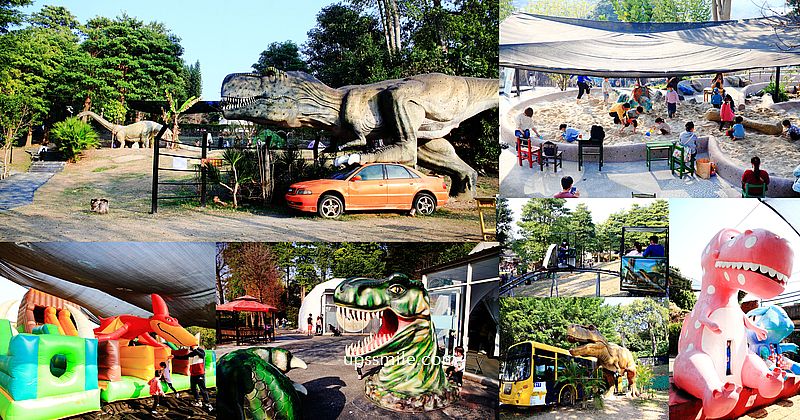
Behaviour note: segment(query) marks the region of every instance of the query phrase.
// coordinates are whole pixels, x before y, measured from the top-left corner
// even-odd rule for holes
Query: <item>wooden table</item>
[[[674,145],[674,143],[670,142],[646,142],[646,163],[649,172],[651,169],[651,161],[669,161],[671,156]],[[654,157],[653,152],[661,150],[666,150],[668,154],[664,157]]]

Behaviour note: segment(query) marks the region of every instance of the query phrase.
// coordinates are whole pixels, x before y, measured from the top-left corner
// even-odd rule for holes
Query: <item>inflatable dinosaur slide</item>
[[[179,391],[189,389],[189,360],[170,359],[170,355],[176,356],[188,353],[187,347],[198,345],[198,338],[184,329],[175,318],[170,317],[165,301],[158,295],[152,294],[153,315],[148,318],[124,315],[101,319],[99,327],[91,322],[82,308],[66,300],[32,289],[20,301],[16,332],[9,319],[0,319],[0,418],[7,420],[20,419],[49,419],[67,417],[99,410],[101,402],[150,397],[147,382],[153,377],[161,362],[172,364],[173,386]],[[205,351],[206,387],[216,387],[216,357],[213,351]]]

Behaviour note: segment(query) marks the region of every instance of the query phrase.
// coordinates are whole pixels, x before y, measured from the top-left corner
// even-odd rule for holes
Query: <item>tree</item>
[[[385,256],[385,251],[378,243],[369,243],[348,242],[339,244],[332,254],[333,260],[331,271],[333,277],[367,277],[378,278],[384,276],[385,264],[383,260]]]
[[[652,356],[667,353],[668,339],[668,333],[667,328],[669,320],[669,311],[667,307],[661,300],[648,298],[634,299],[630,304],[620,305],[620,317],[617,324],[618,329],[624,336],[627,342],[626,346],[634,350],[642,349],[642,340],[649,344],[648,353]]]
[[[511,15],[516,9],[513,3],[513,0],[501,0],[500,3],[500,16],[499,16],[501,21]]]
[[[670,266],[669,287],[669,299],[673,302],[680,308],[686,310],[693,310],[697,297],[692,289],[692,280],[684,276],[678,267]]]
[[[475,243],[418,243],[411,247],[404,243],[390,243],[385,245],[387,250],[386,255],[383,260],[385,261],[385,268],[382,274],[384,276],[397,272],[405,274],[413,278],[420,278],[423,270],[429,267],[459,259],[467,255],[475,247]]]
[[[227,274],[227,266],[225,265],[224,254],[228,244],[223,242],[219,242],[216,247],[216,259],[215,257],[216,266],[215,270],[216,276],[216,292],[219,304],[223,304],[226,302],[224,280]]]
[[[633,22],[671,22],[694,21],[705,21],[709,20],[711,12],[711,2],[716,0],[611,0],[614,9],[620,21]]]
[[[566,17],[588,19],[594,14],[596,6],[592,1],[586,0],[530,0],[524,9],[526,12],[550,16]]]
[[[187,96],[192,97],[198,97],[198,98],[202,96],[202,77],[199,60],[197,60],[194,64],[185,66],[186,78],[186,83],[185,92]]]
[[[180,116],[200,100],[200,98],[192,96],[187,99],[178,107],[177,104],[172,95],[169,91],[165,91],[165,95],[167,100],[168,105],[167,109],[162,108],[162,116],[165,123],[172,122],[172,148],[177,148],[179,140],[179,120]]]
[[[378,28],[378,23],[373,17],[362,15],[354,8],[338,4],[334,4],[323,8],[317,16],[317,25],[308,32],[308,41],[303,47],[303,52],[307,58],[307,62],[313,73],[320,80],[334,87],[355,84],[369,83],[392,78],[389,76],[396,74],[390,65],[386,68],[386,63],[390,62],[388,52],[381,45],[383,36]]]
[[[731,16],[732,0],[711,0],[711,9],[712,13],[713,21],[719,21],[730,20]]]
[[[0,34],[4,34],[7,33],[9,28],[20,23],[21,23],[23,15],[17,8],[32,4],[32,0],[0,0]]]
[[[606,21],[618,21],[619,19],[614,8],[613,0],[600,0],[596,5],[592,18],[593,20]]]
[[[593,325],[611,342],[619,342],[619,335],[617,329],[619,314],[618,307],[603,304],[604,300],[600,298],[587,298],[561,297],[544,299],[523,297],[519,298],[500,300],[500,330],[501,348],[503,352],[513,344],[523,341],[531,340],[563,348],[570,348],[574,346],[566,339],[566,327],[571,324]]]
[[[270,43],[266,50],[262,51],[257,63],[252,65],[253,69],[260,74],[265,74],[268,68],[275,68],[287,71],[301,71],[308,72],[308,66],[302,58],[297,44],[290,40],[282,42],[274,42]]]
[[[269,246],[263,243],[229,243],[222,252],[226,264],[229,270],[230,276],[228,282],[228,301],[243,293],[256,297],[262,303],[274,306],[280,309],[281,305],[281,296],[283,292],[283,285],[281,281],[281,276],[276,267],[276,258]]]
[[[551,243],[553,232],[561,232],[565,230],[570,209],[566,208],[564,199],[530,199],[523,207],[520,220],[517,224],[520,240],[514,242],[514,250],[521,259],[529,263],[537,263],[542,262],[548,247]]]
[[[511,240],[513,236],[512,228],[513,216],[507,198],[498,197],[496,210],[497,214],[496,219],[496,240],[502,244],[505,244]]]
[[[367,7],[375,7],[382,27],[386,48],[390,57],[396,56],[402,50],[402,41],[399,9],[397,0],[350,0],[350,3],[359,8],[359,11]]]

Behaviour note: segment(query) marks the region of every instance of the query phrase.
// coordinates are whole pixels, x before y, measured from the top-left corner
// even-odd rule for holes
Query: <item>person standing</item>
[[[610,98],[610,96],[612,89],[611,84],[608,78],[607,77],[603,79],[602,86],[602,90],[604,101],[604,106],[607,106]]]
[[[171,368],[168,363],[166,363],[175,356],[169,355],[167,362],[162,362],[160,362],[161,372],[161,381],[166,383],[169,389],[173,390],[173,393],[177,395],[177,391],[174,387],[172,383],[171,374]]]
[[[310,313],[307,319],[307,334],[308,336],[312,336],[313,334],[313,317]]]
[[[175,355],[174,359],[189,360],[190,366],[190,380],[191,392],[195,400],[194,405],[199,406],[203,405],[209,410],[213,410],[213,406],[209,405],[209,398],[205,383],[205,351],[199,346],[192,346],[187,354],[183,355]],[[202,404],[198,396],[198,389],[202,398]]]
[[[318,335],[322,335],[323,331],[323,320],[321,314],[317,316],[316,323],[316,334]]]
[[[588,96],[590,96],[590,87],[591,79],[587,76],[581,75],[577,77],[577,85],[579,90],[577,97],[576,102],[578,104],[584,93]]]
[[[150,395],[152,396],[153,400],[153,404],[151,408],[151,414],[158,414],[157,407],[160,403],[161,397],[165,395],[161,387],[160,383],[163,378],[159,371],[157,369],[153,378],[148,381]]]
[[[676,113],[677,109],[677,105],[679,101],[679,96],[676,90],[671,86],[667,86],[667,92],[665,96],[665,100],[667,107],[668,112],[668,116],[670,119],[674,117]]]

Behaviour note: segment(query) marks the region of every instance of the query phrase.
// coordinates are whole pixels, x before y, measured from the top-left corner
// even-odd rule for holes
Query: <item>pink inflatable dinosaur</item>
[[[738,291],[742,290],[761,298],[771,298],[783,292],[792,268],[793,253],[786,240],[767,230],[758,229],[741,232],[731,229],[724,229],[715,235],[703,252],[701,261],[703,273],[701,291],[695,307],[683,324],[679,341],[679,352],[674,364],[674,381],[677,386],[703,401],[703,416],[710,418],[723,417],[735,407],[743,386],[754,389],[764,398],[776,397],[783,388],[783,373],[778,369],[770,370],[759,356],[749,351],[745,329],[753,330],[761,340],[766,336],[766,331],[753,324],[740,309],[737,298]]]

